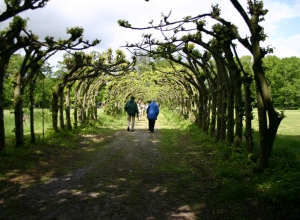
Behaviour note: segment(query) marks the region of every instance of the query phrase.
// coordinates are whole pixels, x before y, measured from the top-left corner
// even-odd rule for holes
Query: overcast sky
[[[120,19],[128,20],[134,27],[147,27],[149,21],[153,20],[156,25],[162,18],[160,13],[168,14],[172,10],[172,14],[169,20],[174,21],[189,15],[194,16],[209,12],[212,3],[219,3],[222,10],[221,16],[237,25],[243,37],[248,33],[245,25],[243,21],[231,4],[229,0],[149,0],[149,2],[142,0],[50,0],[46,7],[38,10],[24,12],[20,14],[23,18],[28,17],[28,29],[31,30],[42,39],[46,36],[52,36],[56,38],[67,38],[66,29],[72,27],[79,26],[84,28],[84,39],[92,40],[97,38],[102,42],[92,50],[102,52],[109,48],[115,50],[126,44],[126,42],[133,43],[140,42],[145,31],[136,31],[120,27],[117,22]],[[262,24],[268,37],[264,45],[271,45],[275,47],[274,54],[279,57],[286,57],[295,56],[300,57],[300,30],[299,26],[300,20],[300,0],[265,0],[264,5],[269,11]],[[57,61],[61,59],[62,54],[56,54],[50,61],[51,65],[55,65]],[[239,55],[244,55],[249,54],[242,46],[238,46]],[[0,11],[3,11],[4,0],[0,0]],[[1,22],[0,29],[5,28],[6,24]],[[240,0],[241,4],[245,5],[248,0]]]

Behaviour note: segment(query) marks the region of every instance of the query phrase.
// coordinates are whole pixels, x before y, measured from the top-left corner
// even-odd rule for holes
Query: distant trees
[[[266,76],[271,90],[274,104],[275,107],[282,109],[300,109],[300,58],[296,57],[283,58],[281,59],[274,56],[267,56],[263,61],[264,67],[266,72]]]

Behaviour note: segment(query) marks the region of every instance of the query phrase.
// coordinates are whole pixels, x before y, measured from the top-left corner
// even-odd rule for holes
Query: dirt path
[[[136,121],[135,132],[127,132],[124,125],[124,130],[118,131],[113,134],[113,140],[103,148],[95,153],[93,157],[81,168],[76,170],[69,174],[52,179],[45,184],[39,184],[26,193],[16,196],[15,204],[10,204],[10,206],[14,206],[18,213],[10,213],[12,217],[7,219],[22,219],[26,220],[43,219],[71,220],[80,219],[99,219],[103,220],[107,219],[111,220],[134,219],[138,220],[147,219],[196,219],[196,213],[192,211],[191,207],[185,204],[181,195],[174,195],[169,193],[166,183],[172,183],[176,182],[176,176],[168,174],[164,174],[159,168],[164,159],[161,152],[162,146],[161,140],[162,136],[161,129],[168,125],[161,124],[159,119],[153,134],[147,132],[147,122],[144,117],[141,121]]]
[[[136,121],[135,132],[127,132],[125,120],[123,129],[108,128],[107,133],[92,134],[81,136],[76,150],[62,151],[57,154],[55,150],[50,154],[37,155],[34,160],[39,165],[47,164],[40,170],[38,166],[31,170],[22,169],[16,170],[12,169],[6,172],[7,179],[0,184],[0,220],[126,220],[196,220],[200,219],[219,220],[262,220],[285,219],[272,214],[274,210],[268,208],[268,204],[260,203],[257,197],[250,194],[244,194],[241,186],[218,184],[223,180],[213,175],[217,165],[213,156],[212,148],[206,147],[205,141],[190,137],[188,132],[178,129],[160,114],[153,134],[148,132],[145,116],[141,121]],[[46,182],[42,178],[52,178]],[[65,161],[57,166],[58,161]],[[38,182],[32,186],[32,181]]]

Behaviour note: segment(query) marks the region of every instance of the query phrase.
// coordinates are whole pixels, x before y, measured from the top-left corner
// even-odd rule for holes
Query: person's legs
[[[131,130],[130,129],[129,130],[130,126],[131,117],[132,116],[128,115],[127,120],[127,131]]]
[[[135,120],[135,116],[131,116],[131,131],[134,131]]]
[[[151,119],[149,119],[149,128],[150,132],[154,132],[154,128],[155,120]]]
[[[150,119],[148,119],[148,132],[150,132]]]

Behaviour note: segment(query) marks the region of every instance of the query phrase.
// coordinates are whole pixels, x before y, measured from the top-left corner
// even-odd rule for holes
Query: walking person
[[[129,131],[133,132],[134,130],[135,120],[135,116],[138,115],[139,112],[138,107],[135,101],[133,100],[135,99],[134,96],[131,96],[129,102],[128,100],[124,108],[128,115],[127,120],[127,131]],[[130,122],[131,124],[131,131],[130,128]]]
[[[139,111],[138,116],[138,121],[142,120],[141,119],[142,113],[142,108],[141,104],[142,106],[141,100],[138,100],[138,103],[137,103]]]
[[[142,101],[141,106],[141,110],[139,109],[141,111],[141,115],[144,116],[145,112],[145,105]]]
[[[157,119],[157,117],[159,113],[159,108],[158,104],[157,104],[155,99],[153,99],[153,100],[148,106],[146,112],[147,112],[148,124],[149,128],[148,132],[151,133],[155,132],[154,131],[155,122]]]

